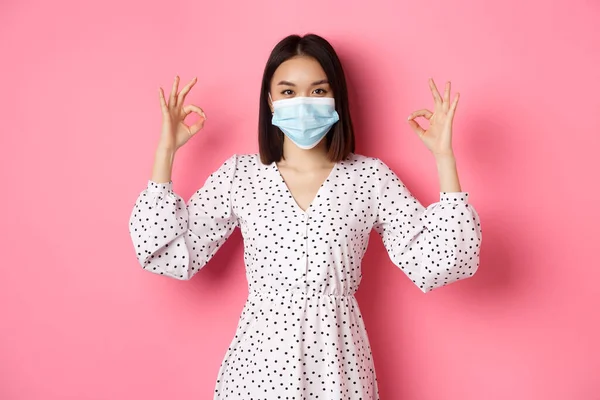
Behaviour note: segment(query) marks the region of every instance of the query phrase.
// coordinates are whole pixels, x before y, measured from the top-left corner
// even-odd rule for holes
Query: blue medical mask
[[[273,101],[273,113],[272,124],[279,127],[284,134],[294,143],[299,147],[303,149],[310,149],[316,146],[326,135],[333,125],[339,120],[339,116],[335,109],[335,102],[334,98],[326,97],[296,97]]]

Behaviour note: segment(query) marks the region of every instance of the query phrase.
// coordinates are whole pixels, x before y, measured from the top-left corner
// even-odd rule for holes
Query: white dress
[[[249,293],[236,332],[221,364],[213,399],[318,399],[379,399],[376,376],[368,337],[355,296],[361,280],[361,263],[372,228],[379,233],[392,261],[424,292],[473,275],[478,268],[481,233],[479,216],[468,201],[468,192],[440,193],[440,200],[424,208],[395,175],[380,159],[353,154],[336,164],[306,211],[297,206],[275,163],[265,165],[254,155],[233,155],[226,160],[186,202],[172,190],[172,182],[159,184],[150,180],[139,196],[130,216],[129,229],[139,263],[147,271],[182,280],[188,280],[207,263],[237,226],[242,230]]]

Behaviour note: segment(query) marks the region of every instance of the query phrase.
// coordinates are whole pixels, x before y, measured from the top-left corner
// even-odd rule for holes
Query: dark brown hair
[[[326,75],[334,95],[336,110],[340,118],[332,127],[325,138],[329,159],[336,162],[342,160],[355,151],[355,143],[353,127],[349,110],[347,87],[344,72],[340,60],[330,43],[320,36],[313,34],[308,34],[304,36],[291,35],[284,38],[274,47],[266,64],[263,75],[260,96],[258,137],[260,157],[263,164],[268,164],[279,161],[283,158],[283,145],[284,135],[282,131],[271,123],[272,115],[269,105],[268,98],[272,78],[277,68],[285,61],[296,56],[310,56],[319,62]]]

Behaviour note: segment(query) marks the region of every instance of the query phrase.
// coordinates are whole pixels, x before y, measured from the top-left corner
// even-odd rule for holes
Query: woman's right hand
[[[159,94],[162,113],[162,130],[159,145],[159,149],[175,152],[186,143],[193,136],[202,129],[206,120],[206,116],[201,108],[192,104],[184,106],[185,97],[197,81],[197,77],[193,79],[178,93],[179,76],[176,76],[173,84],[168,103],[166,101],[162,87],[159,88]],[[184,120],[192,111],[201,117],[197,122],[189,126],[185,124]]]

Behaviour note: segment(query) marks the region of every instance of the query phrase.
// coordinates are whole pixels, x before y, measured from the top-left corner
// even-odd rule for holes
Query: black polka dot
[[[376,376],[367,333],[354,295],[361,281],[361,264],[372,228],[379,233],[391,259],[424,293],[473,275],[478,268],[481,233],[479,216],[469,202],[467,192],[441,193],[439,201],[425,207],[411,194],[394,172],[379,159],[355,154],[337,163],[306,211],[300,208],[290,193],[275,163],[263,166],[257,154],[232,156],[221,165],[191,197],[187,203],[172,190],[172,182],[158,184],[150,180],[137,199],[129,220],[129,231],[141,266],[148,271],[186,281],[204,267],[237,226],[244,237],[244,256],[249,286],[249,296],[241,314],[235,335],[221,365],[215,389],[215,399],[379,399]]]

